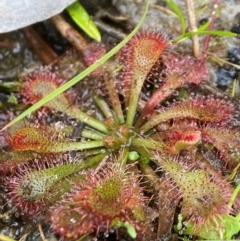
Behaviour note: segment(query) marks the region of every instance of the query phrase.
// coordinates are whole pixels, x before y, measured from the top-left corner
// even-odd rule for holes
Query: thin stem
[[[82,241],[86,240],[85,237],[86,239],[88,235],[90,237],[87,239],[91,239],[90,233],[88,233],[82,236],[78,239],[75,241]]]
[[[63,95],[59,95],[51,101],[47,102],[45,106],[51,109],[53,109],[64,113],[83,122],[88,125],[102,132],[107,133],[108,131],[107,127],[104,124],[104,123],[92,117],[86,113],[80,110],[78,107],[74,106],[70,106],[68,99],[64,98],[64,96]]]
[[[75,29],[68,23],[65,20],[62,16],[58,14],[52,17],[51,20],[54,25],[63,36],[81,53],[84,53],[86,48],[88,44],[86,40],[83,36],[81,36],[79,32]]]
[[[113,117],[111,110],[109,107],[109,106],[104,99],[98,96],[94,95],[93,98],[96,103],[101,110],[105,116],[106,118]]]
[[[220,58],[214,54],[210,52],[206,51],[208,52],[205,53],[211,57],[211,61],[213,61],[217,63],[218,65],[223,66],[221,65],[226,64],[234,67],[238,69],[240,69],[240,65],[239,64],[235,64],[226,60],[222,58]]]
[[[100,15],[96,20],[96,16],[94,16],[94,22],[95,24],[98,28],[99,29],[103,32],[104,32],[113,37],[121,40],[125,38],[126,38],[126,34],[122,31],[113,27],[108,24],[107,24],[100,20],[101,19]],[[106,14],[109,12],[104,11],[105,14],[106,12]]]
[[[178,16],[176,13],[168,9],[168,8],[153,4],[150,3],[150,7],[153,8],[157,9],[166,14],[168,14],[172,16],[173,17],[177,18]]]
[[[234,202],[234,201],[236,198],[240,190],[240,184],[238,184],[238,185],[234,190],[229,201],[228,206],[230,208],[232,208],[232,206]]]
[[[43,150],[46,152],[48,151],[59,152],[63,152],[75,150],[84,150],[93,148],[102,147],[104,146],[104,144],[102,140],[97,140],[97,141],[81,142],[66,142],[54,143],[47,146],[49,147],[45,147],[47,148]]]
[[[124,116],[122,110],[121,102],[120,102],[118,93],[116,87],[115,83],[113,80],[112,72],[105,71],[104,78],[106,87],[108,91],[109,98],[113,109],[118,120],[119,124],[123,124],[125,120],[124,121]]]
[[[162,149],[165,145],[165,143],[160,141],[152,140],[154,139],[150,139],[144,138],[146,139],[138,138],[134,138],[131,143],[132,146],[139,146],[150,149],[157,150],[162,150]]]
[[[127,118],[126,122],[127,126],[132,126],[133,124],[133,122],[136,114],[138,99],[139,101],[139,96],[141,89],[136,89],[136,90],[133,94],[131,90],[129,104],[127,111]]]
[[[120,151],[121,159],[121,166],[124,166],[122,167],[126,166],[128,159],[129,152],[129,148],[127,147],[125,147],[121,153]]]
[[[88,150],[84,150],[84,152],[80,153],[80,154],[79,158],[83,156],[85,160],[86,156],[87,157],[103,153],[106,153],[107,152],[105,148],[101,147],[103,148],[96,148]]]
[[[84,162],[83,167],[82,165],[82,169],[85,169],[93,166],[97,164],[102,160],[103,160],[104,157],[108,155],[108,154],[107,150],[105,153],[101,153],[85,161]]]
[[[43,240],[41,241],[47,241],[44,234],[41,224],[38,224],[38,228],[40,235],[41,239]]]
[[[148,183],[149,183],[151,187],[155,187],[153,188],[158,191],[159,189],[159,177],[156,173],[148,164],[143,162],[144,161],[140,161],[139,164],[143,175],[148,179]]]
[[[132,79],[131,87],[129,99],[129,104],[127,108],[127,118],[126,122],[127,126],[132,126],[133,124],[137,109],[139,98],[143,84],[148,73],[149,72],[145,72],[145,74],[140,73],[138,73],[137,69],[134,73]]]
[[[187,8],[187,13],[189,26],[189,30],[193,32],[198,31],[197,24],[195,13],[194,4],[192,0],[185,0],[185,1]],[[196,34],[192,36],[192,40],[193,52],[194,57],[198,57],[199,55],[199,44],[198,35]]]
[[[169,109],[162,113],[156,115],[152,115],[152,116],[144,125],[140,127],[139,132],[141,135],[145,133],[152,128],[162,122],[168,121],[172,119],[187,118],[200,119],[201,121],[204,116],[202,116],[200,115],[198,109],[196,108],[195,110],[194,108],[190,109],[190,107],[187,109],[185,109],[184,106],[177,106]],[[208,116],[205,117],[208,118]],[[215,117],[211,118],[214,119],[214,118]],[[207,120],[210,121],[210,119]]]
[[[238,163],[238,164],[233,170],[231,174],[228,178],[229,181],[232,181],[235,177],[237,173],[239,168],[240,168],[240,163]]]
[[[160,103],[167,97],[171,95],[174,91],[182,85],[182,81],[179,81],[177,78],[172,81],[167,79],[165,83],[158,88],[153,94],[150,99],[149,99],[141,112],[141,114],[135,126],[137,128],[144,124],[145,119],[149,119],[153,113],[156,106]]]
[[[219,5],[220,0],[215,0],[214,2],[212,14],[211,15],[210,24],[208,28],[208,30],[212,30],[212,28],[213,28],[216,16],[216,11]],[[203,48],[201,60],[203,61],[206,55],[207,50],[210,42],[211,35],[210,34],[206,36]]]
[[[108,130],[106,126],[103,122],[99,121],[78,109],[76,108],[72,109],[74,110],[67,111],[69,112],[68,114],[73,117],[83,122],[89,126],[93,127],[93,128],[98,130],[104,133],[108,133]]]
[[[28,27],[23,28],[23,31],[28,40],[32,46],[34,50],[43,62],[44,64],[48,65],[52,63],[53,63],[54,60],[57,59],[57,55],[53,50],[38,34],[32,26],[28,26]]]
[[[83,129],[83,131],[81,133],[81,137],[92,139],[97,140],[101,140],[103,139],[103,135],[94,131],[87,129]]]

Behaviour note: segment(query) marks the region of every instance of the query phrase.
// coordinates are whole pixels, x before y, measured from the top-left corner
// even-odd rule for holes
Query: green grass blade
[[[232,97],[234,98],[236,91],[237,80],[235,79],[234,78],[233,84],[231,96]]]
[[[142,25],[146,17],[148,10],[149,6],[149,2],[147,0],[147,4],[143,15],[140,21],[133,31],[123,40],[115,47],[92,65],[90,66],[81,73],[73,78],[63,85],[49,94],[32,106],[15,118],[1,129],[0,132],[6,129],[19,121],[28,115],[32,112],[38,109],[48,102],[68,89],[77,83],[88,75],[96,69],[102,64],[119,51],[131,38],[135,35]]]
[[[209,27],[210,23],[208,20],[207,22],[202,25],[198,28],[198,31],[203,31],[207,29]]]
[[[177,15],[179,18],[181,25],[181,29],[182,35],[185,34],[186,25],[185,22],[184,16],[181,10],[174,2],[175,1],[170,0],[166,0],[166,2],[172,9]]]
[[[240,191],[240,184],[238,184],[236,188],[234,190],[230,198],[228,205],[229,208],[232,208],[232,206],[237,196]]]
[[[190,32],[191,35],[196,34],[196,33],[200,35],[204,35],[208,34],[213,35],[225,37],[236,37],[237,35],[238,34],[228,31],[224,31],[212,30],[206,31],[208,30],[204,31],[199,30],[195,32]]]
[[[238,34],[229,31],[225,31],[211,30],[205,30],[203,31],[198,29],[197,31],[192,32],[188,32],[183,35],[180,36],[174,39],[173,42],[178,42],[178,43],[196,34],[201,35],[206,35],[208,34],[217,36],[226,37],[236,37],[237,35]]]
[[[197,31],[185,33],[182,37],[191,37],[191,36],[196,34],[201,35],[207,35],[207,34],[219,36],[224,37],[236,37],[237,35],[238,34],[229,31],[225,31],[211,30],[204,30],[206,31],[197,30]]]
[[[67,11],[75,23],[87,34],[92,38],[100,42],[101,40],[101,36],[96,26],[87,12],[81,4],[77,1],[75,2],[66,8]]]

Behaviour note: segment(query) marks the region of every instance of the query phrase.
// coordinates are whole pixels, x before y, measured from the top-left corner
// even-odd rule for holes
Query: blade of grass
[[[175,1],[170,0],[166,0],[166,2],[172,9],[177,15],[179,18],[181,25],[181,29],[182,35],[185,34],[186,25],[185,22],[184,16],[181,10],[174,2]]]
[[[191,36],[192,35],[188,36],[185,35],[189,33],[185,33],[181,35],[173,40],[173,42],[180,42],[191,37]],[[209,26],[210,22],[208,21],[202,25],[198,28],[198,31],[202,31],[206,30]]]
[[[238,34],[229,31],[225,31],[211,30],[205,30],[203,31],[198,29],[197,31],[192,32],[188,32],[183,35],[180,36],[174,39],[173,42],[180,42],[190,37],[195,34],[202,35],[208,35],[206,34],[212,35],[224,37],[236,37],[237,35]]]
[[[232,208],[232,206],[234,202],[234,201],[236,198],[240,190],[240,184],[238,184],[236,188],[234,190],[229,201],[228,206],[230,208]]]
[[[236,91],[237,80],[235,79],[234,78],[233,84],[231,96],[232,97],[234,98]]]
[[[32,106],[15,118],[1,129],[0,132],[1,132],[19,121],[28,115],[32,112],[38,109],[48,102],[68,89],[77,83],[88,75],[115,54],[135,35],[142,25],[146,17],[148,10],[149,6],[149,2],[147,1],[146,7],[143,15],[140,21],[133,31],[123,40],[115,47],[92,65],[90,66],[81,73],[73,78],[63,85],[49,94]]]
[[[199,26],[198,31],[203,31],[207,29],[209,27],[210,23],[208,20],[207,22]]]
[[[87,12],[81,4],[77,1],[75,2],[66,8],[67,11],[70,16],[77,25],[87,34],[92,38],[100,42],[101,40],[101,36],[96,26]]]
[[[226,37],[236,37],[237,35],[238,34],[228,31],[222,31],[212,30],[206,31],[208,30],[204,31],[199,30],[195,32],[189,32],[190,35],[191,33],[191,35],[195,33],[203,35],[207,34],[219,36]]]
[[[4,235],[5,234],[0,234],[0,241],[16,241],[16,240]]]

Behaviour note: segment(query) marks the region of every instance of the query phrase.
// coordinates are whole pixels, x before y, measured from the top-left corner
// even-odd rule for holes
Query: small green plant
[[[237,195],[232,184],[212,165],[211,160],[207,161],[202,150],[208,150],[214,158],[223,173],[235,172],[239,165],[239,147],[240,137],[236,128],[237,111],[235,106],[229,99],[206,93],[198,89],[198,85],[206,83],[209,76],[204,62],[187,55],[183,56],[165,50],[171,47],[165,33],[150,31],[142,31],[130,39],[135,32],[118,46],[105,55],[104,44],[97,48],[93,43],[86,50],[83,60],[88,68],[79,75],[67,82],[55,69],[43,68],[22,75],[21,100],[24,105],[34,104],[2,129],[13,128],[6,131],[7,155],[1,155],[1,172],[7,175],[4,184],[9,196],[26,218],[30,215],[35,223],[48,219],[53,230],[65,239],[75,240],[90,234],[108,236],[111,231],[117,233],[123,229],[133,238],[140,240],[153,240],[164,237],[170,233],[155,234],[155,223],[148,216],[147,207],[151,209],[150,195],[156,196],[156,191],[160,192],[164,182],[159,185],[155,183],[164,178],[171,183],[166,194],[176,190],[174,199],[178,201],[179,218],[177,226],[178,231],[203,238],[216,237],[232,237],[239,230],[235,227],[239,222],[239,214],[233,215],[238,208],[230,194]],[[71,99],[72,92],[62,93],[90,73],[88,79],[81,82],[76,102]],[[23,124],[18,121],[39,107],[43,107]],[[117,57],[105,62],[109,58],[121,48]],[[60,120],[65,128],[55,129]],[[72,121],[82,124],[80,129],[76,128]],[[50,126],[45,114],[52,117]],[[80,131],[77,135],[71,136],[74,130]],[[161,174],[154,173],[156,166]],[[139,171],[148,174],[142,176]],[[144,177],[147,182],[141,181]]]
[[[157,157],[162,164],[162,168],[166,171],[173,181],[173,185],[179,188],[179,194],[183,200],[182,201],[183,203],[180,217],[187,221],[187,231],[185,229],[184,233],[194,235],[204,238],[208,238],[212,239],[212,235],[211,233],[222,228],[226,229],[226,225],[222,223],[223,219],[228,220],[227,217],[232,218],[227,214],[231,211],[227,204],[231,195],[231,188],[229,183],[224,180],[220,180],[216,177],[212,177],[206,172],[202,170],[198,170],[191,167],[191,171],[183,168],[184,164],[180,165],[175,158],[174,162],[168,159],[161,159],[161,157]],[[235,228],[239,231],[239,226]]]
[[[112,163],[95,173],[95,172],[87,174],[85,179],[83,181],[74,183],[74,187],[69,195],[65,197],[63,201],[59,203],[51,209],[51,218],[53,229],[62,235],[69,238],[77,238],[87,233],[91,233],[95,231],[100,232],[100,231],[107,232],[117,224],[118,227],[123,226],[127,227],[132,235],[134,235],[134,230],[137,229],[138,233],[145,233],[143,224],[145,224],[145,216],[143,211],[144,203],[143,196],[139,194],[142,192],[139,184],[138,177],[133,175],[126,169],[127,167],[122,168],[119,163]],[[74,216],[75,221],[73,224],[71,221]]]

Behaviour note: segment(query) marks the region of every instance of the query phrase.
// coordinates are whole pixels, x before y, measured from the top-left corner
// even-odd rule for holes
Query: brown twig
[[[52,23],[53,23],[60,33],[79,51],[79,53],[83,53],[85,50],[88,44],[86,40],[81,36],[81,34],[68,23],[66,22],[62,16],[58,14],[51,18]]]
[[[27,233],[23,235],[19,240],[20,241],[26,241],[28,237],[29,233]]]
[[[23,31],[26,37],[32,46],[34,50],[43,62],[43,63],[47,65],[53,62],[57,57],[57,55],[51,48],[39,35],[34,29],[34,28],[30,26],[24,28]]]
[[[47,241],[43,232],[41,224],[38,224],[38,228],[40,235],[41,239],[43,240],[41,241]]]
[[[121,40],[125,38],[126,38],[127,35],[125,34],[121,31],[106,24],[100,20],[95,20],[94,22],[96,26],[104,32],[108,34],[109,35]]]
[[[240,65],[236,64],[235,64],[224,59],[219,57],[214,54],[210,52],[206,51],[205,54],[211,57],[212,57],[213,60],[217,60],[214,62],[216,62],[221,66],[223,66],[223,64],[226,64],[231,66],[237,69],[240,69]]]
[[[105,10],[101,10],[95,15],[94,20],[95,21],[96,19],[100,19],[106,17],[114,21],[115,22],[120,22],[124,21],[124,22],[128,20],[128,18],[124,16],[120,15],[114,15],[109,12]]]
[[[208,28],[208,30],[212,30],[215,20],[216,16],[216,11],[219,5],[219,0],[215,0],[214,2],[212,14],[211,15],[210,24]],[[206,54],[209,44],[211,36],[212,35],[207,35],[205,39],[205,40],[202,53],[202,62],[204,58],[205,58]]]
[[[150,2],[150,7],[153,8],[157,9],[163,12],[163,13],[171,15],[177,18],[178,17],[176,13],[164,7],[154,4],[151,4]]]
[[[189,30],[193,32],[198,31],[197,24],[195,13],[194,5],[192,0],[185,0],[185,1],[187,8],[187,13],[189,26]],[[199,55],[199,41],[197,33],[192,36],[192,41],[193,53],[194,57],[198,57]]]

